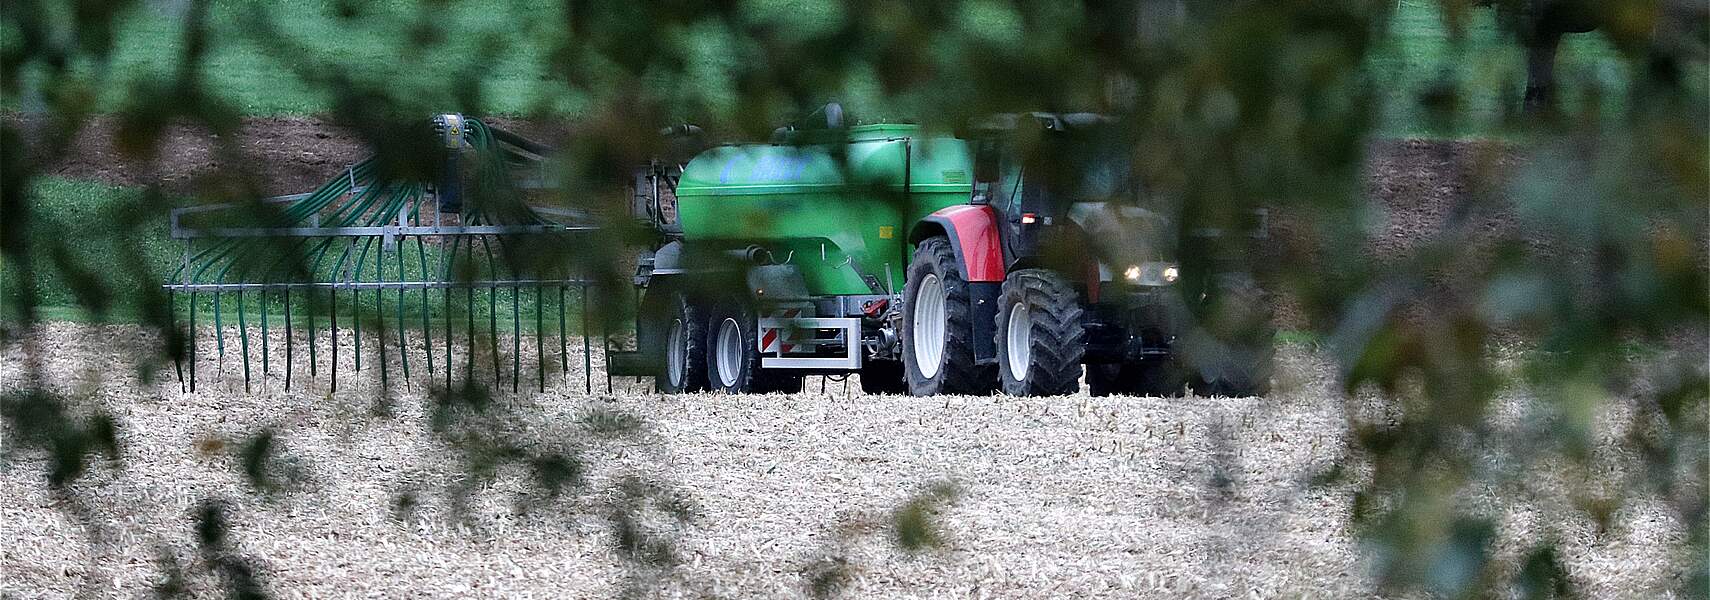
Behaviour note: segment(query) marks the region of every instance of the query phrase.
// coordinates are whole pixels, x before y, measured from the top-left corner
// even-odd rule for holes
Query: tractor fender
[[[938,210],[924,218],[910,231],[909,242],[915,244],[937,235],[943,235],[948,238],[960,272],[969,287],[974,357],[976,364],[987,365],[996,363],[995,324],[998,297],[1007,272],[995,210],[985,205],[957,205]]]
[[[1005,277],[1005,264],[995,211],[990,206],[969,204],[947,207],[932,213],[915,225],[909,237],[909,243],[914,244],[940,233],[948,237],[960,271],[966,281],[971,283],[988,282],[1001,283]]]

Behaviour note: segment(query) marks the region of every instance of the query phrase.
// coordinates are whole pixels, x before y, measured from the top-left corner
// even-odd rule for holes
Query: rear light
[[[1020,222],[1023,224],[1033,224],[1037,222],[1037,215],[1034,213],[1024,213],[1021,215]]]

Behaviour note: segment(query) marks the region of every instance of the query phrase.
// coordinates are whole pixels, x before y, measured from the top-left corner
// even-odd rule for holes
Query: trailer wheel
[[[917,245],[906,275],[902,327],[902,351],[908,390],[914,396],[942,394],[988,394],[995,386],[994,367],[978,365],[975,360],[969,286],[960,273],[953,251],[947,238],[940,236],[926,239]]]
[[[657,391],[670,394],[706,391],[709,387],[706,370],[706,334],[705,309],[690,300],[684,292],[662,285],[657,285],[648,289],[641,310],[641,323],[638,329],[639,346],[657,359],[654,378]]]
[[[760,368],[761,358],[758,348],[758,327],[754,312],[746,307],[725,305],[713,309],[707,322],[707,350],[705,354],[706,372],[711,388],[729,393],[796,393],[801,390],[803,379],[800,375],[786,375],[779,371]]]
[[[1200,323],[1181,340],[1181,352],[1194,371],[1192,386],[1200,395],[1234,397],[1257,396],[1269,393],[1273,366],[1275,328],[1271,318],[1270,301],[1266,293],[1250,275],[1243,273],[1225,273],[1216,276],[1201,312]]]
[[[1183,397],[1188,382],[1184,369],[1174,359],[1160,358],[1129,363],[1091,364],[1087,365],[1087,377],[1090,396],[1127,395],[1163,397]]]
[[[1067,280],[1055,272],[1037,269],[1027,269],[1010,273],[1003,285],[996,316],[998,363],[1003,392],[1016,396],[1044,396],[1073,394],[1079,390],[1079,381],[1086,350],[1086,336],[1078,294]]]
[[[865,394],[908,394],[909,389],[905,375],[905,366],[902,362],[893,360],[869,361],[864,364],[859,375],[860,387]]]

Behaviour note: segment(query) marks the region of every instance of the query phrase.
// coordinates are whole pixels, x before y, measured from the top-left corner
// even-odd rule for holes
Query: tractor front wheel
[[[1086,351],[1086,333],[1082,322],[1083,310],[1076,291],[1064,277],[1052,271],[1037,269],[1026,269],[1012,272],[1003,284],[996,320],[998,360],[1003,392],[1016,396],[1045,396],[1073,394],[1078,391],[1081,367]]]
[[[978,365],[975,361],[970,289],[960,271],[948,238],[939,236],[926,239],[918,244],[906,274],[902,327],[902,351],[908,390],[915,397],[942,394],[987,394],[993,389],[994,379],[991,366]]]

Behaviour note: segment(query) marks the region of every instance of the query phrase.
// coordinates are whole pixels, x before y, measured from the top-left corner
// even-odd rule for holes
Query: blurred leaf
[[[955,502],[960,493],[959,487],[950,482],[938,482],[913,496],[893,513],[893,528],[894,542],[902,549],[909,552],[918,552],[941,547],[945,543],[940,527],[932,521],[940,512]]]

